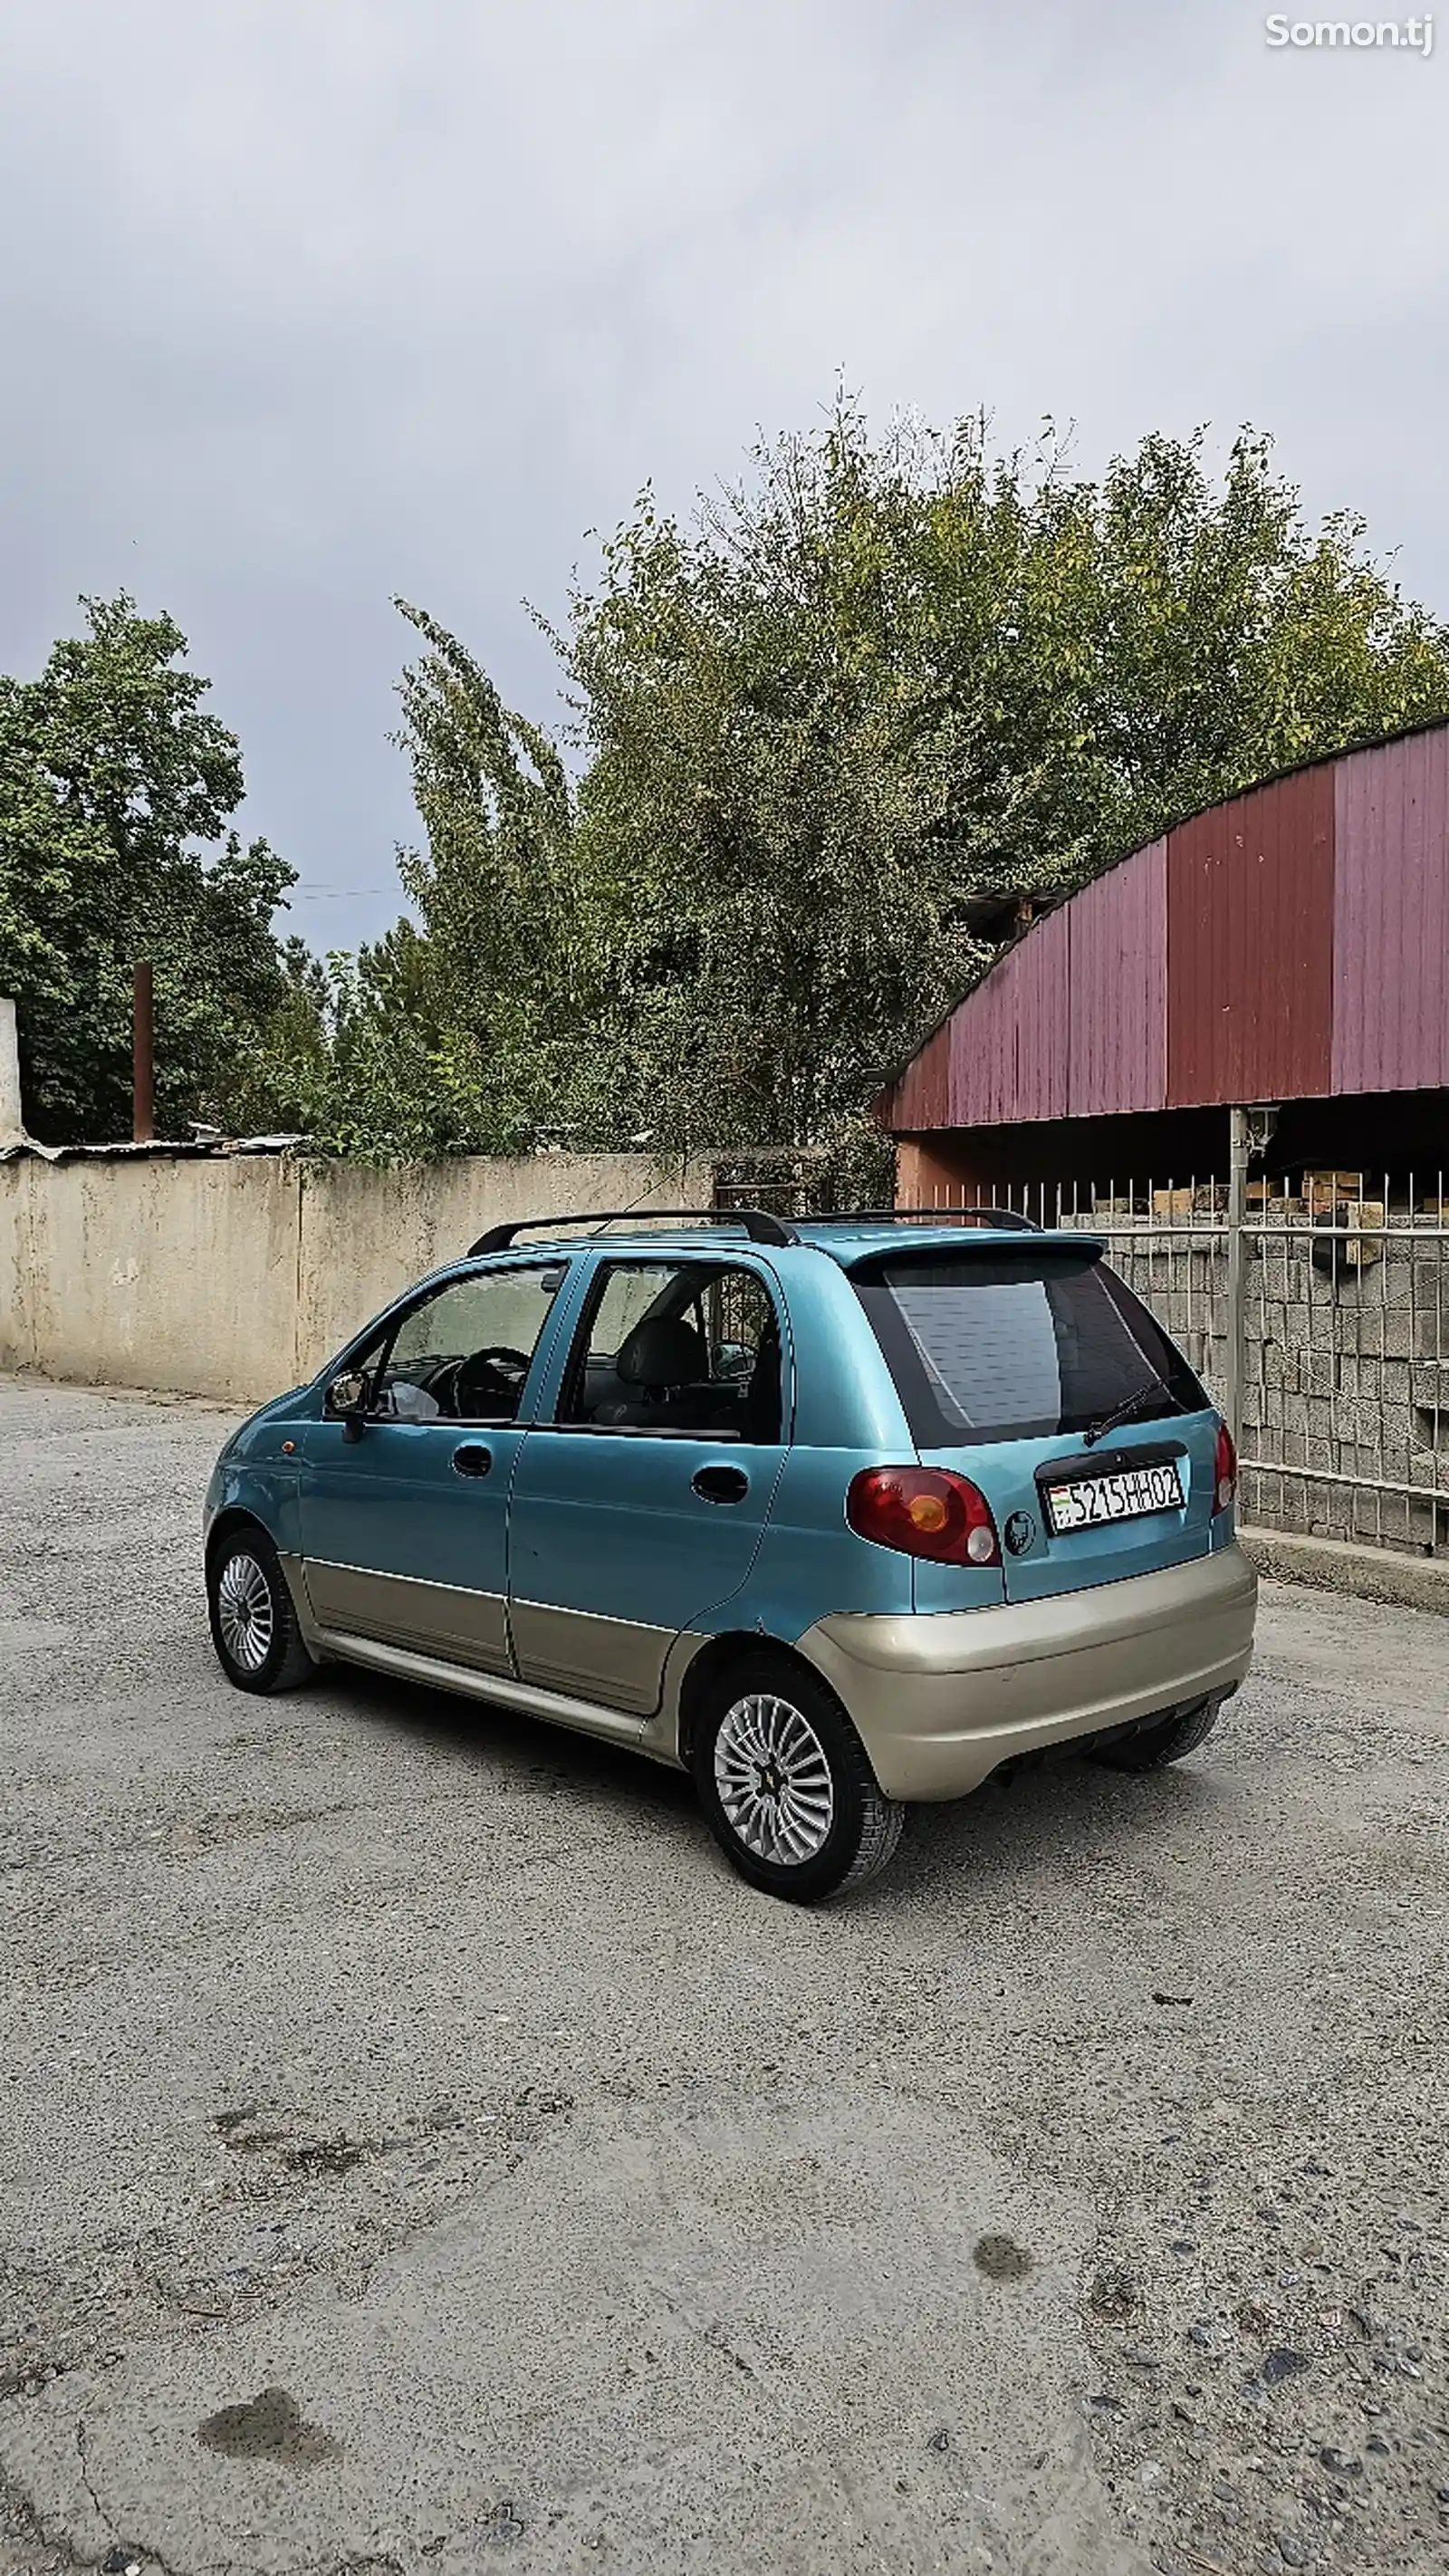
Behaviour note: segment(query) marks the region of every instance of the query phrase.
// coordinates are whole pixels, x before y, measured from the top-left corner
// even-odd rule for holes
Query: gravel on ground
[[[618,2576],[1273,2575],[1424,2576],[1449,2567],[1445,2143],[1449,1630],[1426,1614],[1269,1587],[1255,1676],[1190,1763],[1140,1779],[1061,1759],[956,1807],[916,1811],[892,1872],[833,1909],[795,1911],[745,1888],[710,1844],[685,1782],[606,1747],[336,1667],[284,1699],[234,1693],[211,1659],[199,1577],[199,1496],[227,1419],[205,1405],[0,1382],[0,2576],[130,2568],[172,2576]]]

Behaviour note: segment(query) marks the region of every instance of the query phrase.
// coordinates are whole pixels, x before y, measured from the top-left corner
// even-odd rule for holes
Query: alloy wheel
[[[828,1840],[835,1817],[834,1783],[824,1746],[804,1715],[788,1699],[757,1692],[732,1703],[720,1724],[714,1746],[714,1780],[720,1804],[728,1824],[745,1848],[760,1860],[796,1866],[816,1857]]]
[[[275,1618],[271,1587],[264,1569],[252,1555],[240,1551],[228,1558],[217,1584],[217,1616],[221,1637],[228,1654],[242,1671],[255,1674],[261,1670],[273,1645]]]

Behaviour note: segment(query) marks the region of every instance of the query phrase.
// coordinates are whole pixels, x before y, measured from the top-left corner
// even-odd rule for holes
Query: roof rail
[[[732,1225],[741,1228],[751,1241],[780,1248],[800,1241],[793,1227],[767,1211],[751,1208],[724,1210],[661,1209],[649,1205],[617,1211],[584,1211],[507,1222],[489,1228],[468,1248],[469,1259],[508,1249],[521,1231],[581,1227],[594,1234],[613,1224],[629,1222],[638,1226],[653,1220],[686,1221],[693,1225]]]
[[[1022,1213],[997,1206],[979,1206],[931,1208],[873,1208],[823,1212],[800,1219],[803,1224],[920,1222],[938,1224],[953,1220],[967,1221],[1007,1231],[1041,1231],[1040,1225]]]

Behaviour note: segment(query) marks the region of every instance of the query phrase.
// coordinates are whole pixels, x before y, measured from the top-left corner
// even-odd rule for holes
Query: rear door
[[[551,1410],[524,1438],[513,1481],[509,1538],[510,1618],[518,1669],[524,1679],[642,1716],[659,1705],[666,1657],[677,1636],[740,1590],[753,1567],[783,1464],[788,1401],[780,1311],[774,1287],[756,1264],[676,1255],[599,1261]]]
[[[1218,1420],[1201,1385],[1156,1320],[1104,1264],[1095,1243],[1017,1242],[899,1250],[878,1257],[852,1277],[893,1371],[923,1462],[968,1475],[990,1502],[1002,1538],[1007,1599],[1021,1601],[1128,1577],[1191,1559],[1211,1548]],[[918,1568],[917,1603],[921,1609],[955,1607],[965,1570],[924,1564]]]

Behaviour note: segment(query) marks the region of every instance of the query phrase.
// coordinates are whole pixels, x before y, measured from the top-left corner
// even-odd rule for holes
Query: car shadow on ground
[[[970,1799],[911,1807],[899,1849],[882,1878],[835,1902],[854,1911],[937,1893],[954,1877],[969,1876],[974,1888],[1018,1882],[1027,1868],[1060,1869],[1120,1854],[1125,1867],[1138,1846],[1161,1853],[1212,1834],[1232,1796],[1217,1748],[1231,1744],[1226,1721],[1210,1752],[1191,1764],[1142,1775],[1123,1774],[1066,1747],[991,1776]],[[339,1712],[396,1730],[488,1775],[499,1789],[557,1787],[561,1794],[617,1812],[621,1820],[658,1829],[696,1849],[701,1864],[731,1875],[702,1818],[689,1778],[621,1746],[357,1667],[328,1682]]]
[[[412,1741],[454,1753],[461,1764],[492,1773],[502,1787],[524,1779],[535,1787],[541,1775],[555,1779],[561,1790],[622,1801],[633,1795],[667,1813],[689,1816],[696,1813],[692,1787],[686,1776],[608,1741],[549,1724],[505,1707],[356,1668],[330,1667],[324,1679],[338,1713],[396,1729]]]

